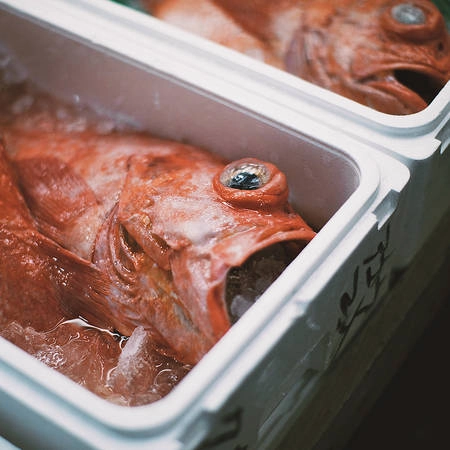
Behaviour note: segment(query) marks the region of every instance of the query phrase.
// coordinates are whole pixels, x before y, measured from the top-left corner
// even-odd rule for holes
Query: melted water
[[[128,406],[144,405],[157,400],[168,394],[171,390],[190,370],[190,366],[184,365],[157,352],[148,333],[141,327],[136,328],[132,335],[127,339],[109,331],[94,327],[79,319],[63,320],[54,328],[40,332],[31,327],[24,326],[15,321],[1,327],[0,335],[10,341],[50,367],[60,372],[87,389],[113,403]]]

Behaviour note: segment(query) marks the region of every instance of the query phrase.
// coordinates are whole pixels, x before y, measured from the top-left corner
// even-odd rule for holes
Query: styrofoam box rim
[[[42,0],[38,2],[31,0],[0,0],[0,4],[4,4],[40,19],[51,20],[69,32],[82,33],[84,38],[100,45],[113,46],[128,55],[139,59],[138,49],[143,50],[154,66],[161,65],[166,70],[177,71],[179,64],[196,74],[188,80],[201,89],[206,76],[255,94],[263,101],[268,101],[273,105],[327,124],[395,156],[400,156],[409,167],[432,156],[439,144],[436,137],[440,130],[450,124],[450,81],[431,104],[421,112],[405,116],[398,116],[382,113],[234,51],[174,27],[148,15],[108,0]],[[110,43],[105,43],[105,33],[109,35]],[[220,87],[216,94],[220,95]]]
[[[358,138],[364,142],[371,143],[394,155],[400,155],[411,167],[417,161],[422,161],[432,156],[437,146],[435,138],[442,128],[450,123],[450,81],[441,91],[431,104],[421,112],[404,116],[396,116],[382,113],[263,63],[200,37],[174,27],[150,16],[107,0],[76,0],[76,4],[97,16],[101,15],[109,26],[120,27],[124,33],[130,28],[146,36],[155,50],[161,49],[164,57],[175,58],[202,71],[209,71],[212,76],[226,78],[228,82],[245,88],[274,102],[300,112],[305,116],[321,120]]]

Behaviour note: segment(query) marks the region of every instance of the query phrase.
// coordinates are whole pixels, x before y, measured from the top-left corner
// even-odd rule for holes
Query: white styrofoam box
[[[274,105],[282,105],[305,116],[319,119],[337,129],[342,130],[365,143],[369,143],[375,150],[391,155],[404,163],[411,171],[411,184],[406,205],[404,231],[407,241],[403,247],[403,255],[397,259],[401,267],[407,266],[450,206],[450,158],[449,154],[450,116],[450,81],[441,91],[430,105],[419,113],[403,116],[395,116],[382,113],[319,87],[280,70],[162,22],[150,16],[107,0],[72,0],[73,9],[82,8],[101,18],[98,23],[116,23],[118,39],[135,39],[137,34],[146,36],[157,58],[169,58],[206,72],[257,94],[261,97],[272,101]],[[16,0],[7,3],[27,3]]]
[[[128,121],[155,134],[205,147],[230,159],[245,156],[254,156],[273,161],[287,174],[293,204],[319,233],[280,277],[168,396],[153,404],[133,408],[114,405],[96,396],[4,340],[0,338],[0,434],[22,448],[33,448],[37,441],[42,448],[216,449],[268,447],[300,404],[309,381],[323,372],[345,347],[388,290],[390,277],[402,256],[405,201],[409,195],[410,171],[405,165],[340,131],[280,104],[275,103],[198,67],[160,55],[145,37],[126,28],[118,31],[117,24],[63,1],[45,0],[39,1],[1,1],[0,6],[0,49],[16,70],[14,76],[27,78],[59,97],[90,106],[119,120]]]

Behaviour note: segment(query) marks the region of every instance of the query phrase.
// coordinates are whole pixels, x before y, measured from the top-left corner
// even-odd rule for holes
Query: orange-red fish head
[[[246,308],[262,293],[261,289],[250,298],[242,299],[259,281],[250,281],[246,294],[237,288],[234,295],[227,292],[227,277],[233,270],[234,281],[241,276],[236,271],[253,255],[277,244],[275,251],[282,254],[275,263],[277,276],[316,234],[288,204],[288,188],[285,176],[275,165],[249,157],[226,165],[221,159],[193,147],[180,146],[179,151],[158,155],[142,155],[131,158],[129,170],[119,204],[117,218],[121,225],[144,252],[148,261],[138,273],[144,315],[174,351],[177,358],[190,363],[195,362],[224,334],[241,314],[243,306],[235,302],[237,294]],[[255,272],[266,262],[258,262],[244,270],[247,278],[264,276]],[[268,260],[274,256],[269,254],[259,258]],[[260,279],[259,284],[267,282]]]
[[[434,98],[450,78],[450,36],[441,13],[431,1],[425,0],[402,1],[398,0],[332,2],[324,7],[320,1],[312,3],[305,12],[304,21],[292,43],[286,58],[288,70],[300,76],[373,108],[391,114],[410,114],[424,109]]]

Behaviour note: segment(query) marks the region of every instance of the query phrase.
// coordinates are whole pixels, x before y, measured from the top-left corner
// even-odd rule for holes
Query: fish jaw
[[[445,30],[440,37],[424,42],[413,47],[407,42],[400,41],[384,52],[378,51],[369,52],[365,54],[360,50],[361,57],[352,61],[349,71],[350,75],[348,84],[355,92],[359,91],[368,97],[368,104],[374,103],[373,108],[392,114],[408,114],[421,111],[430,104],[450,79],[450,37]],[[380,104],[377,104],[378,100],[380,97]]]
[[[392,114],[407,114],[419,112],[429,105],[450,78],[450,37],[442,15],[432,2],[424,0],[416,0],[409,3],[399,1],[381,2],[377,15],[372,17],[372,23],[368,22],[363,23],[366,29],[363,33],[366,42],[358,42],[354,47],[354,55],[348,67],[349,75],[354,82],[353,88],[367,97],[367,104],[378,110]],[[410,11],[404,13],[409,18],[404,23],[396,17],[396,12],[403,8]]]
[[[419,112],[428,106],[444,86],[448,78],[429,67],[414,65],[396,65],[396,67],[389,70],[384,70],[364,78],[360,80],[358,89],[367,96],[367,103],[374,108],[390,114],[409,114]]]
[[[228,236],[210,243],[207,247],[186,249],[174,258],[173,268],[174,280],[180,291],[187,292],[189,286],[192,286],[187,297],[183,300],[189,306],[189,310],[197,311],[195,315],[200,317],[206,305],[208,313],[203,318],[204,323],[198,324],[212,340],[218,340],[230,326],[229,314],[226,307],[225,294],[228,272],[233,268],[241,266],[255,254],[276,244],[289,242],[292,246],[292,259],[315,236],[315,232],[293,213],[292,217],[266,218],[266,223],[255,221],[251,227],[232,233]],[[201,298],[206,299],[200,305],[195,298]]]
[[[335,78],[339,82],[334,81],[331,89],[338,93],[384,113],[397,115],[417,113],[427,107],[439,93],[450,79],[450,54],[446,59],[445,64],[441,64],[442,69],[425,64],[396,61],[389,57],[387,62],[383,62],[381,55],[379,59],[375,57],[369,59],[356,62],[349,73]]]

